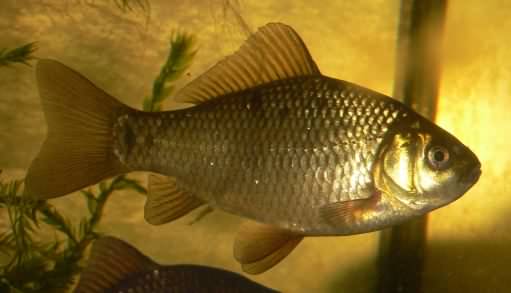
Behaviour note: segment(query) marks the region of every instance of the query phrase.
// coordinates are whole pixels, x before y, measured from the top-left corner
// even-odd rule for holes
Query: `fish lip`
[[[461,181],[466,184],[468,185],[467,190],[475,184],[479,179],[482,173],[481,169],[481,165],[478,161],[473,167],[469,169],[469,171],[465,173],[465,175],[461,177]]]

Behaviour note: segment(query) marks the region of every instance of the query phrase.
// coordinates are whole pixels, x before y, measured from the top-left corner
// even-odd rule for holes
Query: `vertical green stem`
[[[402,0],[397,49],[394,97],[408,105],[421,114],[431,120],[435,120],[440,74],[441,60],[440,55],[445,17],[447,6],[447,0]],[[380,248],[378,292],[421,292],[421,282],[426,242],[427,214],[402,225],[383,231],[380,237]]]

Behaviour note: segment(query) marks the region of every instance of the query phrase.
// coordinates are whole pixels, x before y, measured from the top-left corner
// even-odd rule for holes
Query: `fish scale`
[[[307,233],[317,233],[328,231],[329,224],[320,216],[319,208],[328,203],[366,198],[374,193],[374,185],[371,173],[379,147],[390,127],[399,117],[404,118],[406,112],[393,100],[364,88],[356,87],[349,83],[320,76],[296,78],[273,82],[245,91],[220,97],[192,108],[169,112],[151,113],[135,112],[122,117],[128,121],[115,126],[118,139],[116,151],[120,158],[130,169],[154,171],[176,177],[179,187],[217,207],[264,222],[276,222],[283,227]],[[131,133],[136,139],[125,139],[122,133]]]

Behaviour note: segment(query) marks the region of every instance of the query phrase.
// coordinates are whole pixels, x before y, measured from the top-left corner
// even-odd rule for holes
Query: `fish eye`
[[[446,148],[442,146],[434,146],[429,149],[427,156],[428,160],[428,161],[432,167],[436,170],[440,170],[446,168],[448,164],[450,158],[450,154],[447,148]]]

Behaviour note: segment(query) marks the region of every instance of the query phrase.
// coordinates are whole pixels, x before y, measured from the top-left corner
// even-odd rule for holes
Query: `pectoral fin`
[[[300,242],[304,236],[277,227],[252,221],[246,221],[241,227],[236,239],[234,246],[234,257],[242,266],[243,271],[252,274],[258,274],[266,271],[274,266],[287,256]]]
[[[363,217],[374,211],[377,203],[379,199],[379,195],[375,195],[369,198],[353,200],[338,202],[331,203],[321,207],[320,213],[326,220],[334,226],[339,227],[348,227],[358,222],[359,221],[363,220]]]
[[[149,177],[147,201],[145,205],[144,216],[147,222],[154,225],[164,224],[183,216],[198,207],[204,204],[204,201],[185,191],[179,189],[176,185],[176,181],[174,178],[161,175],[151,174]]]

